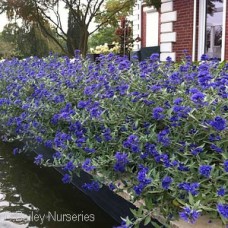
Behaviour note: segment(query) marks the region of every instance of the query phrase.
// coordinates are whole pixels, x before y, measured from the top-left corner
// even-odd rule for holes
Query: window
[[[223,26],[224,8],[224,1],[227,1],[225,0],[200,0],[199,3],[199,26],[198,49],[198,58],[199,60],[202,54],[206,54],[211,58],[215,58],[223,59],[222,53],[223,51],[224,45],[223,34],[225,30],[225,26]]]
[[[214,58],[215,57],[221,59],[222,41],[222,30],[223,8],[223,4],[222,0],[221,2],[214,0],[207,0],[206,5],[206,25],[205,46],[205,52],[210,58]]]
[[[153,10],[154,11],[148,11],[146,14],[146,47],[158,46],[158,33],[159,19],[159,15],[157,11]]]

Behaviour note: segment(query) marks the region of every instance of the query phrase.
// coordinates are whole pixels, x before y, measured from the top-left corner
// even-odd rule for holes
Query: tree
[[[41,29],[38,24],[34,22],[27,25],[22,24],[20,27],[17,23],[10,23],[5,26],[2,32],[2,40],[11,44],[14,46],[14,54],[18,57],[37,56],[41,57],[46,56],[51,52],[49,51],[60,53],[60,50],[53,41],[48,38],[50,37],[45,37],[43,33],[42,34]]]
[[[106,43],[108,44],[112,44],[114,41],[118,41],[118,38],[115,33],[116,28],[112,26],[108,26],[101,29],[95,33],[90,36],[88,44],[89,48],[95,48],[97,46],[102,45]]]
[[[2,33],[0,33],[0,59],[2,58],[6,59],[4,58],[11,58],[13,56],[17,55],[17,54],[15,46],[12,42],[4,40],[3,35],[2,37]]]
[[[80,27],[78,23],[78,21],[76,21],[71,11],[70,10],[68,17],[68,22],[67,39],[67,48],[70,55],[73,56],[75,50],[80,48]]]
[[[23,19],[26,23],[37,22],[47,36],[50,36],[62,50],[68,55],[72,55],[72,48],[76,48],[79,43],[78,49],[79,48],[81,52],[85,57],[87,51],[88,45],[88,37],[99,29],[108,24],[111,19],[115,17],[117,13],[125,9],[131,5],[136,1],[134,0],[120,0],[118,5],[114,6],[105,19],[98,23],[96,28],[89,32],[89,27],[93,21],[103,15],[102,9],[105,9],[106,3],[110,2],[110,0],[22,0],[18,1],[14,0],[2,0],[0,3],[0,7],[2,11],[6,11],[8,16],[11,18],[15,16]],[[67,11],[68,11],[68,28],[67,33],[63,28],[61,20],[60,7],[62,3]],[[45,28],[45,23],[50,23],[55,29],[56,34],[63,39],[65,43],[67,43],[68,50],[60,43],[58,39]],[[49,15],[51,14],[55,15],[55,19]],[[73,23],[74,30],[70,27],[69,27]],[[78,40],[79,38],[79,42],[75,43],[77,37]]]
[[[117,27],[119,22],[122,19],[120,18],[126,17],[133,14],[133,6],[134,6],[136,1],[132,0],[133,1],[119,0],[107,0],[105,6],[105,8],[100,14],[96,16],[95,21],[98,23],[102,23],[105,21],[111,26],[115,27],[115,28]],[[113,15],[113,11],[121,5],[122,5],[126,6],[124,7]]]

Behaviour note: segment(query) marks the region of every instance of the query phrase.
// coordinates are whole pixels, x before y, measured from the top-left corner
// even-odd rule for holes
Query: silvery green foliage
[[[62,166],[66,173],[63,179],[64,184],[71,182],[71,174],[82,169],[91,173],[96,178],[93,182],[83,184],[84,188],[89,191],[93,190],[98,191],[102,183],[109,185],[111,190],[117,191],[121,188],[118,181],[122,181],[124,187],[132,196],[132,202],[142,198],[145,202],[145,206],[135,213],[136,218],[135,225],[141,221],[150,222],[150,216],[154,208],[160,208],[160,212],[169,220],[179,216],[189,222],[195,222],[200,214],[208,213],[214,216],[219,215],[225,224],[227,217],[228,155],[228,133],[227,128],[228,106],[228,65],[214,60],[208,60],[206,56],[202,56],[202,61],[198,63],[192,63],[188,56],[180,63],[173,63],[169,57],[166,62],[160,63],[158,54],[153,54],[149,60],[140,62],[135,58],[132,62],[125,58],[111,54],[102,57],[96,63],[81,59],[77,52],[75,59],[71,60],[66,57],[58,57],[51,55],[45,59],[40,59],[35,57],[22,60],[15,59],[2,61],[0,65],[0,99],[1,127],[5,134],[3,140],[12,140],[11,135],[18,139],[29,139],[36,145],[41,144],[56,151],[53,163],[45,161],[44,157],[38,155],[35,160],[36,165],[45,164],[51,166]],[[132,226],[132,221],[126,220],[123,226]],[[20,153],[21,149],[15,148],[14,154]]]

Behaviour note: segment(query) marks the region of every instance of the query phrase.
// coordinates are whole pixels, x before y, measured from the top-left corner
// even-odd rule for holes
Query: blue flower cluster
[[[82,188],[88,191],[99,191],[101,187],[99,183],[100,182],[94,181],[90,182],[92,183],[86,183],[82,185]]]
[[[209,178],[212,170],[212,166],[208,165],[202,165],[199,167],[199,171],[200,175],[205,176],[203,177]]]
[[[119,152],[116,152],[115,156],[116,162],[114,166],[114,170],[120,172],[124,172],[125,170],[126,165],[129,163],[128,156],[128,154]]]
[[[137,177],[139,184],[135,186],[134,185],[134,190],[137,195],[140,195],[146,186],[150,184],[152,181],[152,179],[147,177],[148,171],[149,171],[148,168],[144,167],[145,166],[140,166],[140,171],[138,173]]]
[[[178,185],[179,189],[184,190],[189,193],[190,193],[194,196],[198,194],[198,190],[200,186],[200,184],[196,182],[194,183],[182,182],[184,183],[181,183]]]
[[[179,214],[181,219],[185,220],[186,222],[195,223],[199,217],[200,216],[200,212],[197,211],[188,207],[184,207],[183,212],[182,210]]]
[[[228,204],[221,204],[221,203],[217,205],[217,210],[221,216],[222,216],[226,219],[228,219]]]
[[[100,57],[99,62],[94,63],[87,59],[82,59],[77,52],[75,58],[51,56],[41,59],[36,57],[28,58],[23,60],[13,59],[0,62],[0,120],[1,130],[6,133],[2,139],[11,141],[15,138],[21,140],[30,139],[37,146],[41,145],[54,150],[53,157],[54,165],[63,167],[66,173],[61,180],[65,183],[70,183],[72,179],[72,173],[78,171],[78,167],[92,174],[96,172],[102,174],[108,183],[115,183],[120,180],[136,199],[141,198],[146,200],[151,198],[151,194],[161,193],[153,202],[157,207],[162,202],[164,216],[168,218],[170,214],[179,214],[170,210],[173,200],[179,198],[185,203],[189,204],[189,192],[196,201],[200,200],[202,206],[220,205],[218,212],[222,217],[225,213],[225,204],[221,204],[228,197],[226,192],[228,167],[227,153],[228,67],[227,63],[220,64],[217,60],[211,60],[205,55],[200,63],[193,63],[188,55],[181,63],[175,63],[169,58],[164,62],[159,62],[159,54],[154,54],[147,60],[139,62],[138,60],[129,61],[127,58],[111,54]],[[198,209],[188,204],[181,215],[187,221],[195,221],[198,217]],[[45,154],[36,156],[34,161],[37,165],[45,164]],[[92,182],[83,186],[89,190],[98,189],[98,184]],[[23,151],[16,148],[12,151],[15,155]],[[119,186],[110,185],[110,188],[118,190]]]

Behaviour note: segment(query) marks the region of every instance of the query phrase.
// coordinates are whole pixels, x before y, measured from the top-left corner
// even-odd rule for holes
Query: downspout
[[[192,51],[192,61],[195,61],[196,47],[196,21],[197,11],[196,13],[197,9],[197,0],[194,0],[194,5],[193,20],[193,36]]]
[[[226,21],[227,5],[227,0],[224,0],[223,9],[223,22],[222,37],[222,44],[221,57],[221,61],[224,61],[225,59],[225,54],[226,38]]]

